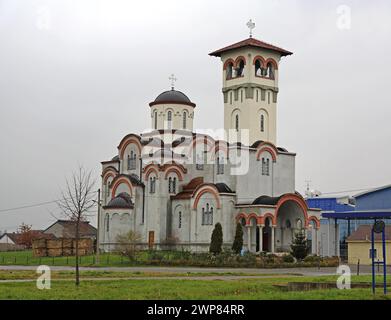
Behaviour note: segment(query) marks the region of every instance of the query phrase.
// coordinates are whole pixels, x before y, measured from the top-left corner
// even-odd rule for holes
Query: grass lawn
[[[69,265],[71,266],[75,264],[75,257],[51,257],[33,258],[31,249],[24,251],[20,251],[0,252],[0,265],[44,265],[65,266]],[[97,264],[95,259],[95,255],[84,256],[80,257],[80,266],[120,266],[132,265],[128,259],[117,254],[100,254],[100,261],[99,265]]]
[[[79,275],[83,278],[115,278],[160,277],[194,277],[217,276],[255,276],[259,277],[266,276],[277,276],[277,274],[261,274],[237,272],[173,272],[133,271],[103,271],[99,270],[95,271],[87,271],[81,270]],[[0,270],[0,280],[14,280],[35,279],[39,276],[35,271],[29,270]],[[51,271],[51,279],[74,279],[76,273],[72,271]],[[295,276],[293,272],[290,276]]]
[[[336,289],[287,292],[273,286],[273,284],[283,284],[289,281],[331,281],[336,277],[302,277],[282,278],[277,276],[273,278],[242,280],[180,280],[176,279],[168,280],[130,280],[82,281],[80,287],[76,288],[72,281],[52,281],[50,290],[38,290],[33,282],[0,283],[0,299],[121,299],[129,300],[146,299],[254,299],[266,300],[271,299],[320,299],[324,300],[345,299],[389,299],[391,296],[384,296],[380,294],[373,296],[370,289],[362,289],[340,290]],[[358,281],[367,281],[369,277],[359,277]]]

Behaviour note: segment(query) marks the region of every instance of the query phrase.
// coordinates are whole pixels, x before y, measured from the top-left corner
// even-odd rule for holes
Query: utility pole
[[[96,253],[96,264],[99,265],[99,258],[100,240],[100,217],[101,195],[101,191],[102,190],[98,189],[98,208],[97,213],[98,217],[97,218],[97,236]]]

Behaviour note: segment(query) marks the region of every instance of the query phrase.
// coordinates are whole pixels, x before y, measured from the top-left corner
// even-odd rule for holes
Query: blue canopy
[[[323,218],[344,219],[355,219],[359,220],[374,219],[391,219],[391,209],[387,210],[376,210],[360,211],[356,211],[334,212],[326,212],[321,214]]]

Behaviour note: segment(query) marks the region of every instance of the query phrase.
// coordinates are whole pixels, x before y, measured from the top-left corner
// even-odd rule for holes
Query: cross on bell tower
[[[170,78],[169,76],[169,80],[171,81],[171,89],[174,90],[175,81],[177,81],[177,79],[174,74],[171,74]]]
[[[253,20],[251,19],[246,23],[248,24],[246,24],[249,29],[249,37],[252,38],[252,31],[255,27],[255,22],[251,21]]]

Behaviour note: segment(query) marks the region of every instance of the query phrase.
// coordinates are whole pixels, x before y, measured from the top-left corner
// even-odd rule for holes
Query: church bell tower
[[[270,142],[276,145],[276,127],[277,97],[279,89],[278,82],[279,63],[282,57],[290,55],[293,53],[286,50],[256,39],[252,37],[252,30],[256,25],[250,20],[247,24],[250,30],[250,37],[244,40],[215,51],[208,55],[213,56],[220,57],[223,64],[223,88],[222,88],[224,99],[224,128],[230,143],[239,142],[252,144],[259,140]],[[249,129],[249,141],[242,141],[240,133],[242,129]],[[228,130],[238,131],[238,135],[228,135]]]

